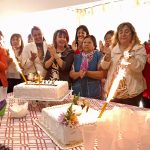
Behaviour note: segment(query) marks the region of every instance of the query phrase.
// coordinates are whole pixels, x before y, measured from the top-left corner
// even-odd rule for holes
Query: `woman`
[[[6,73],[6,71],[8,67],[7,60],[7,56],[6,49],[4,49],[2,45],[3,45],[2,41],[3,43],[3,35],[1,31],[0,32],[0,86],[7,87],[8,85]]]
[[[114,31],[112,30],[108,30],[110,31],[107,31],[104,37],[105,44],[103,45],[102,41],[99,42],[99,46],[100,52],[101,50],[103,54],[108,53],[109,53],[111,44],[112,44],[113,37],[114,35]]]
[[[8,62],[8,70],[7,74],[8,82],[8,93],[13,92],[13,87],[18,84],[22,82],[22,80],[20,74],[16,68],[16,66],[11,57],[9,55]],[[14,35],[13,33],[10,39],[11,49],[11,50],[15,52],[14,53],[16,57],[16,58],[18,61],[18,63],[21,63],[22,59],[22,53],[24,45],[22,38],[22,36],[20,34],[16,33]],[[9,54],[9,51],[8,52]]]
[[[68,81],[70,89],[71,87],[71,80],[69,76],[69,72],[70,72],[73,61],[74,53],[73,51],[68,45],[69,38],[68,33],[65,29],[60,29],[55,32],[53,38],[53,45],[49,45],[48,48],[44,62],[44,66],[47,71],[46,77],[45,78],[46,80],[50,79],[61,80]]]
[[[149,40],[148,41],[144,43],[147,55],[147,61],[145,67],[143,71],[143,74],[146,80],[147,88],[143,93],[143,106],[146,108],[150,108],[150,32],[149,34]]]
[[[139,106],[139,103],[142,97],[142,93],[146,87],[145,80],[142,73],[143,70],[146,62],[146,53],[144,47],[141,45],[135,29],[131,23],[127,22],[120,24],[117,29],[116,36],[115,34],[114,40],[111,51],[111,56],[108,54],[105,55],[101,63],[101,67],[108,70],[108,73],[106,82],[105,87],[106,97],[107,97],[110,91],[111,86],[118,72],[118,69],[121,64],[121,59],[124,58],[125,51],[129,50],[128,54],[129,58],[127,59],[129,64],[126,68],[126,73],[124,78],[120,81],[119,86],[116,91],[112,101],[115,102],[132,105]]]
[[[34,41],[34,40],[31,34],[29,34],[28,37],[28,43],[30,43]]]
[[[82,50],[82,44],[84,39],[88,34],[89,36],[89,31],[87,27],[84,25],[80,25],[76,30],[75,40],[73,41],[72,46],[73,51],[74,49],[75,54],[80,54],[80,53]]]
[[[96,49],[97,46],[95,37],[93,35],[89,35],[84,38],[82,47],[83,51],[78,55],[75,55],[74,62],[72,69],[70,72],[70,76],[73,80],[73,86],[72,84],[73,93],[75,94],[79,94],[80,92],[80,96],[92,98],[100,98],[101,94],[100,92],[101,90],[101,82],[100,80],[104,77],[104,73],[101,69],[101,71],[98,70],[98,64],[102,56],[102,53],[97,50]]]
[[[114,35],[114,31],[113,30],[109,30],[109,32],[108,30],[104,36],[105,45],[104,43],[104,46],[101,40],[99,43],[99,47],[100,51],[104,54],[103,55],[107,53],[110,53],[111,46],[112,44],[112,40]],[[102,79],[101,81],[102,89],[101,88],[102,92],[101,90],[102,95],[102,99],[104,99],[105,98],[104,93],[104,87],[106,79]]]
[[[24,69],[24,73],[27,77],[29,74],[29,73],[40,74],[44,79],[46,72],[47,71],[43,68],[43,64],[44,58],[46,54],[47,49],[47,45],[40,28],[35,26],[31,29],[32,38],[33,36],[34,41],[26,45],[23,50],[22,59],[22,65]]]
[[[7,61],[7,55],[6,51],[3,47],[2,44],[3,46],[3,35],[1,31],[0,32],[0,114],[1,116],[4,115],[4,110],[2,109],[5,109],[6,105],[6,99],[5,99],[6,97],[8,84],[7,80],[6,71],[8,66]]]

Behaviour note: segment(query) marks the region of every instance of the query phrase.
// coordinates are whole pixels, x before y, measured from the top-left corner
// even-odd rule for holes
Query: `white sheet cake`
[[[85,110],[82,111],[81,106],[73,105],[73,108],[77,113],[82,112],[82,115],[78,116],[78,119],[79,125],[77,126],[70,127],[59,123],[58,120],[60,114],[65,113],[71,104],[65,104],[63,105],[56,106],[44,108],[43,107],[41,116],[39,119],[40,123],[45,127],[47,131],[51,133],[53,137],[62,144],[64,145],[68,145],[82,142],[83,140],[82,136],[81,127],[82,125],[87,124],[95,123],[97,118],[99,114],[99,112],[91,108],[90,107],[87,113]]]
[[[51,83],[45,82],[40,84],[36,83],[29,82],[29,84],[23,83],[17,84],[19,85],[14,86],[14,91],[13,89],[14,94],[14,97],[17,98],[27,99],[36,100],[49,100],[53,99],[55,100],[59,99],[58,100],[64,97],[69,91],[68,82],[66,81],[55,81],[54,85],[49,84]]]

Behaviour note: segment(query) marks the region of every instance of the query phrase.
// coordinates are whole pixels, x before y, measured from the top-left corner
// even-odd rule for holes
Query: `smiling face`
[[[67,40],[65,35],[64,34],[60,34],[59,31],[56,37],[56,40],[57,48],[60,47],[64,48],[67,44]]]
[[[88,35],[87,34],[81,27],[77,32],[78,43],[79,42],[83,42],[84,38]]]
[[[130,43],[132,39],[132,33],[130,29],[126,24],[125,26],[123,26],[120,30],[119,28],[118,34],[118,38],[120,45],[128,46]]]
[[[43,43],[43,38],[41,30],[37,29],[34,29],[32,33],[32,36],[36,44],[37,43]]]
[[[11,44],[14,49],[22,47],[21,46],[21,39],[19,37],[15,36],[11,39]]]
[[[112,35],[111,34],[107,34],[105,38],[105,43],[106,47],[109,47],[111,45],[112,41]]]
[[[89,37],[85,38],[83,41],[83,46],[82,44],[83,50],[85,53],[89,53],[93,51],[95,48],[94,44],[91,38]]]

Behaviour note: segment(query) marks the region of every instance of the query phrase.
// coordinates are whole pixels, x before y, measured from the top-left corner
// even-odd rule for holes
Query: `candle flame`
[[[113,82],[112,87],[111,85],[110,91],[107,98],[107,102],[111,102],[110,101],[113,97],[119,85],[120,80],[122,80],[125,75],[125,68],[120,67],[117,75]]]
[[[11,49],[10,48],[9,53],[10,57],[12,58],[14,63],[15,63],[16,67],[16,69],[20,72],[18,73],[22,73],[22,71],[16,58],[14,51]]]
[[[143,104],[141,100],[139,103],[139,107],[142,108],[143,108]]]
[[[126,68],[130,63],[129,63],[127,58],[125,57],[124,56],[121,60],[119,68],[118,73],[115,79],[114,80],[109,92],[107,99],[108,104],[112,98],[113,100],[113,97],[119,85],[119,83],[123,78],[124,76],[125,78]],[[128,53],[129,52],[126,52],[126,56]]]
[[[128,65],[129,64],[130,64],[127,60],[126,58],[122,58],[122,60],[121,60],[117,76],[116,77],[113,82],[111,87],[107,98],[105,103],[104,104],[100,113],[98,117],[99,118],[101,118],[103,114],[106,109],[107,106],[111,99],[113,99],[113,97],[118,87],[120,82],[123,78],[124,77],[126,72],[126,68]]]
[[[16,67],[16,68],[18,71],[22,76],[25,82],[27,83],[27,81],[20,67],[15,55],[14,51],[10,48],[9,53],[10,57],[12,58],[14,63],[15,63]]]

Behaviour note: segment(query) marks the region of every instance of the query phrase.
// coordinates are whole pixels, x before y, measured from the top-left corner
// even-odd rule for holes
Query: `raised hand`
[[[111,60],[111,53],[106,53],[104,57],[104,60],[108,62]]]
[[[54,56],[56,54],[56,50],[53,44],[49,45],[48,44],[48,49],[50,53],[51,56]]]
[[[72,48],[75,52],[77,49],[77,45],[75,39],[72,43]]]
[[[31,51],[31,55],[30,59],[33,63],[37,57],[37,54]]]
[[[103,53],[104,47],[103,42],[100,40],[99,43],[99,48]]]

